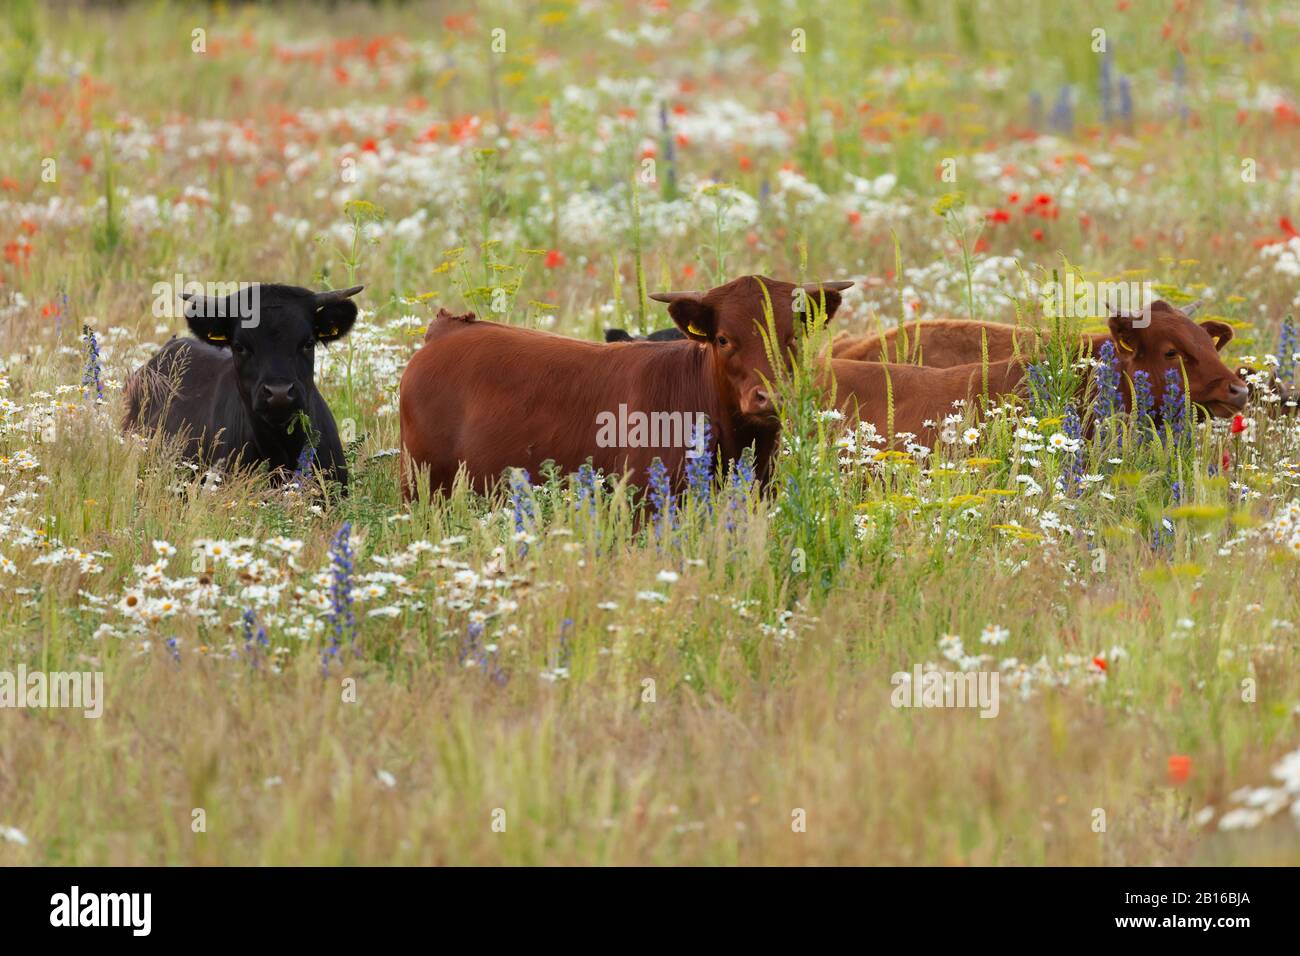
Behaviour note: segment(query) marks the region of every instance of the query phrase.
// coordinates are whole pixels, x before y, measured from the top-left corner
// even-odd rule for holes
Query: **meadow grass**
[[[1269,91],[1295,89],[1296,63],[1269,40],[1296,27],[1285,3],[1252,4],[1246,39],[1231,7],[1170,14],[1164,4],[1040,7],[1006,3],[718,4],[692,15],[619,3],[580,8],[560,1],[540,6],[130,6],[115,12],[20,3],[2,29],[8,137],[0,149],[5,258],[0,264],[4,426],[0,441],[0,669],[102,670],[107,698],[102,719],[58,709],[0,709],[0,864],[1290,864],[1300,861],[1294,768],[1298,716],[1296,492],[1300,432],[1278,403],[1253,402],[1238,433],[1223,422],[1191,422],[1183,439],[1140,415],[1095,415],[1069,343],[1098,320],[1049,316],[1026,286],[1064,273],[1152,280],[1175,303],[1211,294],[1210,312],[1236,328],[1231,357],[1265,368],[1295,294],[1283,219],[1296,204],[1295,125]],[[794,280],[863,278],[782,383],[783,449],[766,489],[714,461],[713,480],[657,506],[620,476],[529,475],[484,498],[465,485],[403,503],[398,482],[397,378],[438,307],[594,339],[607,324],[647,331],[669,322],[646,292],[700,286],[750,272]],[[184,322],[154,315],[155,286],[180,272],[187,279],[262,279],[324,288],[366,284],[357,330],[321,358],[317,380],[343,430],[353,469],[350,495],[187,466],[164,439],[121,435],[122,381]],[[939,315],[1018,321],[1052,331],[1038,390],[985,409],[936,409],[958,437],[925,452],[839,422],[814,384],[829,333]],[[999,713],[893,707],[891,677],[919,666],[1000,674]],[[1087,47],[1095,26],[1109,30],[1111,66]],[[1047,115],[1065,85],[1075,90],[1069,117]],[[1120,77],[1132,84],[1133,110],[1117,105]],[[1092,429],[1073,445],[1071,411]],[[956,156],[955,184],[935,172]]]

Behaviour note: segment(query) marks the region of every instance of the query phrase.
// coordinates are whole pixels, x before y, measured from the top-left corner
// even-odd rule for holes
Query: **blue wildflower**
[[[734,531],[737,525],[738,514],[747,500],[753,486],[755,477],[752,459],[748,451],[733,463],[728,482],[728,500],[725,518],[725,527],[728,532]]]
[[[1123,406],[1120,388],[1121,377],[1118,358],[1114,343],[1111,339],[1107,339],[1100,347],[1098,355],[1098,364],[1095,371],[1096,391],[1094,413],[1098,419],[1104,419],[1122,410]]]
[[[256,613],[251,609],[245,609],[242,618],[242,625],[245,643],[244,650],[251,655],[260,648],[268,647],[270,643],[264,628],[258,625]]]
[[[1099,89],[1102,118],[1104,122],[1109,123],[1112,119],[1112,100],[1113,70],[1112,55],[1109,49],[1103,55],[1100,71]]]
[[[575,502],[575,510],[581,511],[585,508],[589,516],[594,517],[596,513],[596,473],[589,460],[578,469],[577,476],[577,498]]]
[[[1134,114],[1131,84],[1128,77],[1122,76],[1119,82],[1119,116],[1126,123],[1131,123]]]
[[[686,478],[689,493],[711,510],[711,498],[713,458],[709,423],[706,418],[698,428],[692,427],[688,440],[690,448],[686,462]]]
[[[666,105],[661,102],[659,109],[659,117],[662,136],[666,172],[664,188],[666,196],[671,197],[676,194],[676,155],[675,140],[669,125],[669,117]]]
[[[459,661],[462,667],[472,665],[479,667],[488,678],[500,686],[506,683],[508,676],[495,660],[491,650],[482,644],[481,639],[485,631],[484,623],[472,620],[467,626],[466,637],[460,648]]]
[[[1053,128],[1062,133],[1069,133],[1073,130],[1074,122],[1074,114],[1072,92],[1070,85],[1063,85],[1060,89],[1058,96],[1051,113],[1050,122]]]
[[[334,537],[329,550],[331,583],[330,588],[330,609],[326,616],[331,632],[331,646],[325,651],[326,667],[330,659],[338,656],[345,639],[352,644],[356,639],[356,621],[353,609],[353,587],[354,557],[350,543],[351,522],[345,522]]]
[[[1149,374],[1144,370],[1139,370],[1133,373],[1134,397],[1134,411],[1139,422],[1144,418],[1152,416],[1155,410],[1154,401]]]
[[[1077,495],[1081,489],[1085,463],[1082,422],[1076,407],[1071,403],[1064,414],[1062,426],[1064,435],[1077,442],[1077,447],[1064,461],[1062,476],[1062,484],[1064,492],[1069,495]]]
[[[666,531],[671,531],[675,524],[675,503],[667,470],[662,461],[656,456],[651,463],[648,476],[649,482],[648,492],[653,514],[653,523],[656,539],[661,539]]]
[[[1186,88],[1187,66],[1183,55],[1180,50],[1176,55],[1173,76],[1175,87],[1175,97],[1180,119],[1185,125],[1189,116],[1189,108],[1187,102]]]
[[[102,371],[99,346],[96,334],[89,325],[83,325],[83,337],[87,343],[87,358],[83,373],[82,385],[89,389],[93,384],[97,402],[102,402],[104,398],[103,386],[101,375]]]
[[[516,535],[521,536],[525,535],[529,526],[534,521],[533,503],[531,495],[531,482],[529,472],[524,469],[512,469],[509,482],[509,491]],[[521,557],[528,552],[527,541],[520,540],[518,549]]]
[[[1279,364],[1277,375],[1286,385],[1294,385],[1295,363],[1295,356],[1297,349],[1297,338],[1295,324],[1292,315],[1288,314],[1283,320],[1279,339],[1278,354]]]
[[[1185,404],[1183,398],[1183,378],[1180,369],[1171,368],[1166,370],[1164,388],[1161,405],[1161,416],[1163,423],[1171,429],[1175,440],[1180,439],[1185,431]]]

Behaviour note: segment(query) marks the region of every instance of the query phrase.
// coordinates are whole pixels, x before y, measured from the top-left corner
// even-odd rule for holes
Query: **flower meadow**
[[[1300,863],[1300,432],[1295,312],[1300,310],[1300,112],[1294,4],[1128,1],[1029,8],[1001,0],[953,2],[598,2],[77,7],[17,0],[0,26],[0,233],[0,669],[103,672],[103,717],[55,708],[0,708],[0,864],[715,864],[1144,865]],[[397,381],[438,308],[597,341],[606,327],[644,334],[671,324],[649,292],[710,287],[751,272],[793,280],[855,279],[831,323],[811,331],[781,394],[782,441],[770,481],[760,487],[751,460],[692,459],[680,486],[660,467],[640,490],[619,474],[510,471],[487,497],[468,488],[401,500]],[[304,461],[288,483],[184,460],[165,437],[122,433],[123,381],[185,324],[166,304],[189,281],[277,281],[322,289],[365,284],[352,334],[317,353],[316,381],[340,426],[352,481],[341,497]],[[935,441],[846,420],[812,384],[829,337],[944,317],[1016,322],[1047,333],[1022,394],[934,409]],[[1246,370],[1253,396],[1241,416],[1211,420],[1190,404],[1181,379],[1123,381],[1111,345],[1084,357],[1070,343],[1105,327],[1105,314],[1056,315],[1042,289],[1063,278],[1136,282],[1235,330],[1224,361]],[[998,712],[895,706],[893,675],[998,675]]]

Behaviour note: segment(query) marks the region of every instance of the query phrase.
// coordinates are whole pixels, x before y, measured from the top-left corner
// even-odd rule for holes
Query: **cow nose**
[[[294,403],[294,385],[291,383],[278,385],[262,385],[262,392],[263,402],[268,409],[274,411],[281,411],[292,407]]]
[[[1229,398],[1228,403],[1239,409],[1246,405],[1249,393],[1248,387],[1244,384],[1237,382],[1231,382],[1228,387]]]
[[[749,393],[748,400],[742,404],[742,411],[747,415],[763,415],[772,412],[772,404],[769,394],[762,388],[756,388]]]

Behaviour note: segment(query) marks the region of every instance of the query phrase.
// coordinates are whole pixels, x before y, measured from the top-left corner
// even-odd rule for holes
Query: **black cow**
[[[304,450],[310,437],[314,439],[314,464],[346,490],[347,476],[344,454],[333,415],[314,383],[314,351],[317,343],[330,343],[346,335],[357,318],[358,308],[350,299],[364,287],[318,293],[296,286],[261,284],[221,298],[185,294],[185,318],[195,338],[174,338],[127,380],[124,429],[186,436],[185,455],[211,464],[239,457],[244,464],[266,464],[279,479],[308,463]],[[311,424],[304,428],[303,412]]]
[[[685,339],[685,334],[675,327],[669,327],[652,333],[644,337],[633,336],[624,329],[606,329],[604,335],[606,343],[637,341],[669,341]]]

